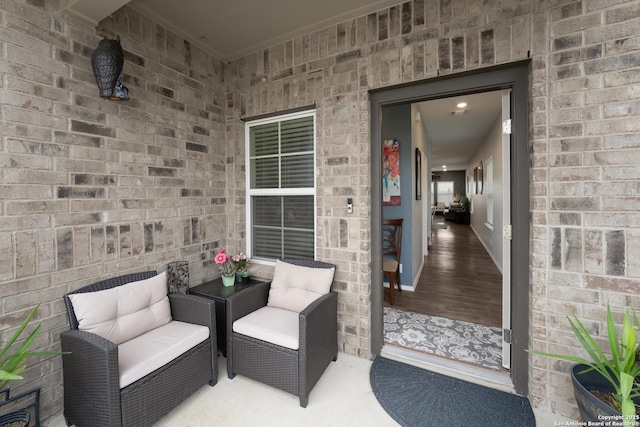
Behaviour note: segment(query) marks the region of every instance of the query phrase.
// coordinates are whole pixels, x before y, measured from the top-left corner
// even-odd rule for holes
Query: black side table
[[[226,287],[222,284],[222,280],[220,278],[207,282],[189,289],[189,294],[195,295],[215,300],[216,324],[217,342],[218,348],[226,358],[227,349],[227,338],[226,317],[228,298],[249,288],[256,284],[265,282],[260,280],[251,278],[246,285],[236,282],[234,286]]]

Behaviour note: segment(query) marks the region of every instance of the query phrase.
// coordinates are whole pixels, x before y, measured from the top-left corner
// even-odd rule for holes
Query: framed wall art
[[[477,194],[482,194],[483,192],[483,163],[484,162],[480,161],[480,165],[478,169],[478,181],[477,179],[478,185],[477,183],[478,189]]]
[[[382,159],[383,163],[382,178],[383,206],[397,206],[401,205],[400,176],[400,141],[396,139],[382,141]]]
[[[415,152],[415,157],[416,177],[415,188],[416,196],[416,200],[421,200],[422,196],[422,179],[421,175],[422,165],[422,158],[420,149],[416,147]]]

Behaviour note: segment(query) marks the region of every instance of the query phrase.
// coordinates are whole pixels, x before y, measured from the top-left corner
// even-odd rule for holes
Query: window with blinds
[[[315,111],[308,111],[246,123],[248,161],[247,222],[249,253],[254,260],[272,260],[288,257],[314,259],[315,253]]]

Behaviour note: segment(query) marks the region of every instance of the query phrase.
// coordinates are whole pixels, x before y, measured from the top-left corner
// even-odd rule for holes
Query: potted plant
[[[625,312],[620,336],[617,332],[610,306],[607,304],[607,317],[608,357],[575,314],[568,318],[571,327],[590,359],[584,359],[578,357],[527,350],[531,353],[575,363],[571,370],[575,396],[583,422],[602,422],[605,417],[617,425],[634,426],[637,420],[635,399],[640,397],[640,385],[636,380],[640,372],[637,359],[638,343],[635,336],[636,327],[640,328],[640,321],[633,310],[634,323],[632,323],[629,308]]]
[[[223,285],[227,287],[235,285],[235,274],[237,269],[230,256],[226,252],[226,248],[221,248],[219,252],[214,256],[214,262],[218,265],[221,275]]]
[[[248,267],[251,261],[244,253],[240,252],[240,253],[233,255],[231,259],[236,268],[236,282],[243,282],[247,281],[242,279],[250,277],[250,272],[248,271]]]
[[[9,381],[20,380],[24,378],[20,375],[26,368],[26,364],[23,360],[28,357],[49,356],[62,354],[62,352],[30,352],[29,347],[36,338],[39,333],[41,328],[40,324],[27,336],[24,342],[12,350],[11,348],[21,336],[35,315],[41,303],[37,305],[24,320],[20,326],[0,350],[0,391],[5,389]],[[25,410],[19,410],[4,415],[0,415],[0,427],[8,425],[15,426],[28,425],[30,417],[29,413]],[[8,390],[4,390],[4,394],[10,402]]]

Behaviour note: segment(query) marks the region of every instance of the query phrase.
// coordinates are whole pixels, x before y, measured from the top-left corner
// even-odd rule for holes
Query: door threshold
[[[422,368],[431,371],[480,385],[516,395],[509,371],[504,372],[478,366],[473,366],[467,363],[396,346],[387,345],[383,345],[380,356]]]

